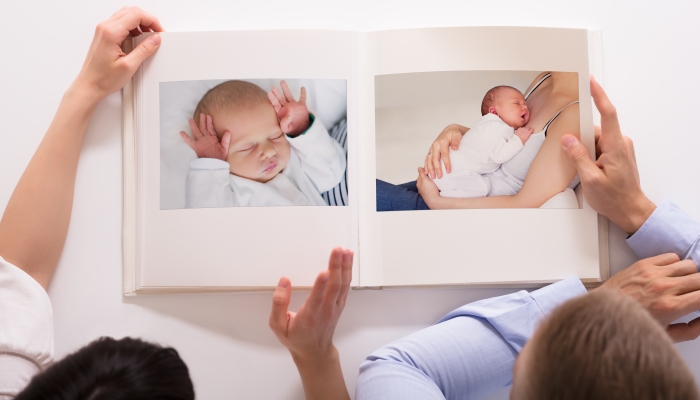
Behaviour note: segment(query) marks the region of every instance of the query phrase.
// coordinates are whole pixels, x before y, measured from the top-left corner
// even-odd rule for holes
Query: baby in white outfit
[[[470,198],[487,196],[491,189],[490,181],[482,175],[495,171],[502,164],[513,158],[521,149],[534,130],[526,126],[530,116],[524,97],[521,92],[511,86],[498,86],[489,90],[484,97],[481,107],[482,116],[464,136],[460,143],[458,150],[450,150],[451,172],[447,173],[442,163],[443,177],[434,179],[442,197]]]
[[[232,80],[220,84],[207,92],[198,105],[194,116],[199,118],[199,124],[190,118],[193,139],[184,131],[179,134],[199,157],[191,162],[186,187],[186,208],[242,206],[327,206],[320,194],[338,185],[346,169],[345,151],[328,133],[322,123],[308,111],[305,102],[305,89],[302,88],[299,101],[295,100],[285,82],[281,81],[282,93],[275,87],[269,94],[256,85],[244,81]]]

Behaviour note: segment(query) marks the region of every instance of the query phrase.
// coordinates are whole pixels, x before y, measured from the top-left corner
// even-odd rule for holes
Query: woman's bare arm
[[[444,162],[446,171],[451,173],[451,165],[449,155],[449,149],[458,150],[460,142],[463,136],[469,129],[469,128],[456,124],[451,124],[446,127],[438,136],[431,146],[425,160],[424,169],[430,177],[442,177],[441,159]]]
[[[153,35],[130,54],[126,55],[121,52],[120,45],[130,33],[139,33],[139,25],[145,31],[162,31],[161,25],[156,18],[135,7],[126,7],[98,26],[82,70],[64,96],[53,120],[37,150],[19,181],[11,197],[0,222],[0,256],[22,269],[46,288],[50,281],[61,254],[67,233],[71,214],[77,166],[81,148],[88,122],[97,104],[107,95],[120,89],[128,80],[142,62],[156,50],[160,41],[159,35]]]
[[[433,181],[423,172],[419,174],[417,185],[421,195],[431,209],[459,209],[482,208],[538,208],[550,198],[565,189],[575,176],[576,171],[561,148],[560,140],[564,134],[568,133],[579,137],[579,105],[572,105],[564,110],[552,123],[548,129],[546,138],[529,170],[522,188],[517,194],[510,196],[498,196],[479,198],[442,198]]]

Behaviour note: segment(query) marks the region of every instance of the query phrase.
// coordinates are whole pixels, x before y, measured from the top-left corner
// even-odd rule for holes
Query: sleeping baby
[[[521,150],[533,131],[530,127],[525,127],[529,120],[529,113],[524,97],[520,91],[509,86],[498,86],[489,90],[484,97],[481,107],[482,116],[464,136],[459,145],[458,150],[450,150],[450,156],[452,171],[448,174],[443,163],[443,177],[434,179],[442,197],[455,197],[459,198],[484,197],[488,195],[491,189],[490,181],[482,175],[494,171],[502,164],[510,160]]]
[[[249,82],[234,80],[221,83],[207,92],[196,107],[194,118],[189,120],[193,138],[189,137],[186,132],[180,132],[183,139],[195,152],[198,158],[191,162],[186,187],[186,208],[241,206],[285,206],[298,205],[327,206],[320,194],[338,185],[345,172],[346,162],[344,150],[328,133],[322,123],[308,111],[305,102],[305,90],[302,86],[299,102],[295,100],[285,82],[281,82],[282,93],[275,87],[269,95],[263,89]]]

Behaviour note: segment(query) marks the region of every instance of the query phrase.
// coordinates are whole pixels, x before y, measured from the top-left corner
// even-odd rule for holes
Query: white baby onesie
[[[291,206],[295,205],[328,206],[320,194],[335,187],[339,183],[345,172],[346,160],[344,151],[338,142],[331,138],[322,123],[316,117],[308,130],[302,135],[288,139],[290,144],[290,159],[285,169],[268,182],[262,183],[230,174],[230,165],[222,160],[207,158],[196,159],[191,162],[186,187],[186,208],[201,208],[243,206]]]
[[[482,175],[496,170],[502,164],[510,160],[523,148],[523,144],[519,137],[514,135],[515,130],[494,114],[486,114],[477,120],[474,125],[464,136],[460,143],[458,150],[450,150],[451,173],[446,173],[444,163],[442,164],[443,172],[443,178],[433,180],[440,190],[441,196],[463,198],[487,196],[491,189],[490,181]]]

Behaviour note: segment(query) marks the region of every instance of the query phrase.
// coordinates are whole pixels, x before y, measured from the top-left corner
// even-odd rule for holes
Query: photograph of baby
[[[576,190],[579,182],[574,169],[562,154],[560,140],[564,134],[580,135],[579,86],[578,73],[538,71],[450,71],[385,75],[375,76],[375,114],[377,211],[489,208],[580,208],[580,190]]]
[[[160,210],[246,206],[348,206],[347,173],[347,88],[345,80],[302,79],[234,79],[167,82],[160,82]]]

